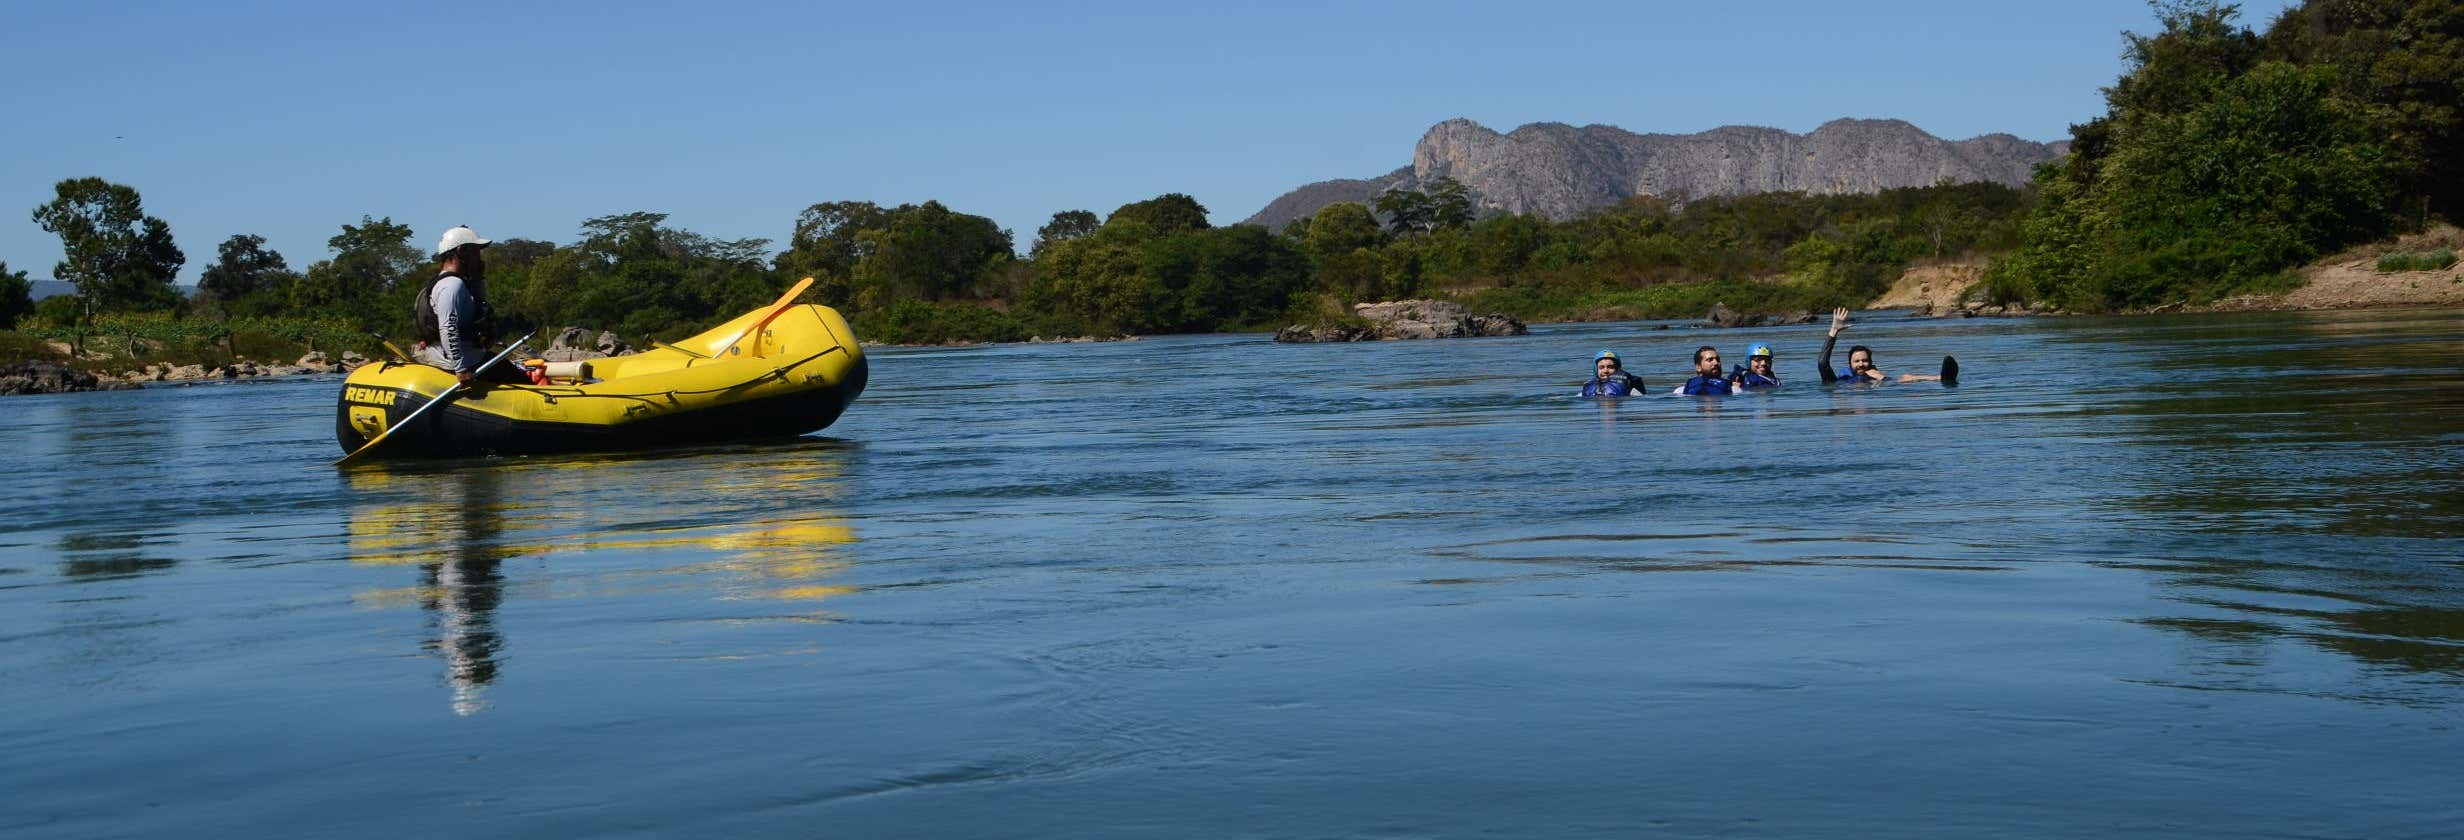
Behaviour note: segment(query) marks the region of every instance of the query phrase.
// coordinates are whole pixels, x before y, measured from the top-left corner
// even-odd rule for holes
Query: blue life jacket
[[[1854,383],[1871,382],[1876,381],[1852,371],[1840,373],[1834,381],[1840,383]]]
[[[1586,397],[1619,396],[1617,397],[1636,395],[1641,389],[1639,381],[1630,375],[1620,372],[1604,380],[1596,377],[1586,383],[1580,395]]]
[[[1754,373],[1743,366],[1738,366],[1730,379],[1748,390],[1780,387],[1780,382],[1776,377],[1766,376]]]
[[[1714,375],[1698,375],[1686,381],[1680,390],[1681,394],[1698,396],[1705,395],[1729,395],[1731,391],[1731,383],[1725,378]]]

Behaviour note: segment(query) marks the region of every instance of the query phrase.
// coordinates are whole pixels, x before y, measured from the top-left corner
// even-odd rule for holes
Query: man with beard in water
[[[480,237],[468,226],[457,226],[443,234],[436,251],[441,263],[438,272],[414,301],[414,323],[421,340],[414,352],[420,362],[454,373],[465,384],[475,381],[529,384],[533,380],[508,361],[484,371],[477,368],[491,355],[485,349],[493,340],[493,314],[485,295],[483,250],[491,241]]]
[[[1879,383],[1888,382],[1890,378],[1874,364],[1871,350],[1861,345],[1853,346],[1849,349],[1848,362],[1849,368],[1846,373],[1835,373],[1829,362],[1839,333],[1850,326],[1848,309],[1841,307],[1835,310],[1825,343],[1818,361],[1818,368],[1825,382],[1845,384]],[[1901,382],[1940,381],[1947,385],[1957,384],[1958,365],[1954,357],[1945,356],[1940,375],[1902,374],[1897,380]]]
[[[1595,376],[1584,385],[1581,395],[1585,397],[1628,396],[1644,393],[1644,386],[1641,380],[1622,371],[1620,358],[1613,351],[1603,350],[1595,356]]]
[[[1720,357],[1715,347],[1703,346],[1696,351],[1694,357],[1695,375],[1677,388],[1673,393],[1680,395],[1693,395],[1697,396],[1716,395],[1722,396],[1743,393],[1743,387],[1722,375]]]

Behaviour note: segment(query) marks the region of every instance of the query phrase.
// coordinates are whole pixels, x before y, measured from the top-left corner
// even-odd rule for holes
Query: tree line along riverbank
[[[808,299],[842,308],[868,341],[915,343],[1271,329],[1295,323],[1342,324],[1356,302],[1432,296],[1531,322],[1699,316],[1716,304],[1741,312],[1800,312],[1873,303],[1914,272],[1972,271],[1950,309],[2097,312],[2271,305],[2331,277],[2339,288],[2432,287],[2454,271],[2456,243],[2438,237],[2464,200],[2464,0],[2303,2],[2256,30],[2216,2],[2158,3],[2158,31],[2125,36],[2125,71],[2106,92],[2106,113],[2072,128],[2072,154],[2042,168],[2026,188],[1958,183],[1844,196],[1788,193],[1694,199],[1645,197],[1569,219],[1478,214],[1476,196],[1444,177],[1364,203],[1333,204],[1281,229],[1212,226],[1195,198],[1174,192],[1097,213],[1064,209],[1027,238],[936,201],[887,206],[865,201],[816,202],[797,216],[785,241],[720,239],[673,227],[657,212],[587,218],[563,243],[493,232],[487,287],[508,332],[574,324],[643,341],[682,337],[768,301],[799,277],[817,278]],[[433,267],[409,225],[372,214],[339,226],[323,257],[302,267],[246,232],[223,239],[189,295],[171,284],[188,259],[131,185],[73,177],[32,217],[61,239],[65,257],[51,272],[79,293],[32,302],[25,270],[0,266],[0,358],[54,358],[118,372],[133,365],[287,362],[311,353],[379,352],[378,336],[409,337],[410,301]],[[2373,290],[2348,305],[2405,302]]]

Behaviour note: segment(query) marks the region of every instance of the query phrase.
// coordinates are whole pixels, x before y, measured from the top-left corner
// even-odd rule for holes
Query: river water
[[[796,442],[621,455],[331,468],[334,379],[0,399],[0,834],[14,838],[208,836],[1792,836],[2459,836],[2464,821],[2464,311],[1915,322],[1880,313],[1850,332],[1894,372],[1957,354],[1964,382],[1825,390],[1811,381],[1819,327],[1714,332],[1634,323],[1547,326],[1513,339],[1277,346],[1256,335],[874,352],[871,388],[831,430]],[[1784,390],[1750,397],[1576,399],[1592,352],[1615,348],[1657,389],[1675,386],[1695,345],[1716,342],[1734,362],[1757,340],[1777,346]]]

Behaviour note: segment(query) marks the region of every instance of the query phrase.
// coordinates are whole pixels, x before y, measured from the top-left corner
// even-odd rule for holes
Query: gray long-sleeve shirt
[[[437,279],[430,293],[430,303],[437,317],[440,340],[424,361],[437,367],[456,372],[475,372],[479,364],[486,359],[482,348],[477,346],[473,320],[477,315],[477,302],[461,278],[454,275],[446,275]]]

